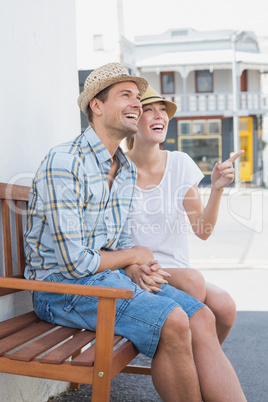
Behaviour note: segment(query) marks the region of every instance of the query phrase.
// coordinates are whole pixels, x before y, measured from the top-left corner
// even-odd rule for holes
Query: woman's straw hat
[[[88,103],[100,92],[106,88],[116,83],[128,81],[135,82],[141,94],[145,92],[148,86],[148,82],[144,78],[129,75],[126,69],[119,63],[110,63],[96,69],[90,73],[85,82],[84,87],[84,91],[80,95],[78,99],[78,104],[81,110],[87,115]]]
[[[142,95],[141,102],[142,105],[150,104],[156,102],[164,102],[164,103],[166,107],[166,111],[170,121],[175,114],[177,109],[177,105],[173,102],[162,98],[151,86],[148,86],[146,92]]]

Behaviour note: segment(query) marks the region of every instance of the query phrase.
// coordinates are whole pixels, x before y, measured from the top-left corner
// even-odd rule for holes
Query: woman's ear
[[[100,103],[99,99],[95,98],[93,98],[90,102],[90,107],[93,112],[94,113],[99,116],[101,115]]]

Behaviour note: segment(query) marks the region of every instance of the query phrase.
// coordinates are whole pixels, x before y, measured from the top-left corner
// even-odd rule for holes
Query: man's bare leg
[[[193,353],[198,373],[203,400],[206,402],[245,402],[246,400],[240,384],[235,372],[231,364],[223,352],[219,343],[217,336],[214,316],[208,307],[203,307],[190,318],[190,327],[192,334]]]
[[[176,307],[167,318],[165,323],[162,329],[159,344],[155,355],[152,361],[152,377],[154,385],[161,398],[166,402],[202,402],[198,376],[193,357],[191,342],[191,334],[189,328],[189,319],[185,312],[180,307]]]

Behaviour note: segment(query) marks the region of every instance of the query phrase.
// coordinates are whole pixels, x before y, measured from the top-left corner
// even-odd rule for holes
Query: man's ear
[[[90,107],[93,112],[94,113],[99,116],[100,116],[102,112],[101,113],[100,103],[99,99],[95,98],[93,98],[90,102]]]

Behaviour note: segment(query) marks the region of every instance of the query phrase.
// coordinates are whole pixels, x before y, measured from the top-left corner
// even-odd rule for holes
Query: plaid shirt
[[[29,215],[25,235],[26,266],[25,273],[25,278],[42,280],[51,274],[60,272],[67,278],[72,279],[94,274],[100,265],[100,257],[99,250],[111,250],[129,248],[134,247],[130,235],[131,231],[129,213],[137,177],[137,172],[135,166],[124,154],[120,148],[116,151],[118,170],[110,192],[107,179],[112,161],[110,154],[91,127],[90,127],[72,142],[53,148],[43,160],[33,181],[29,199]]]

